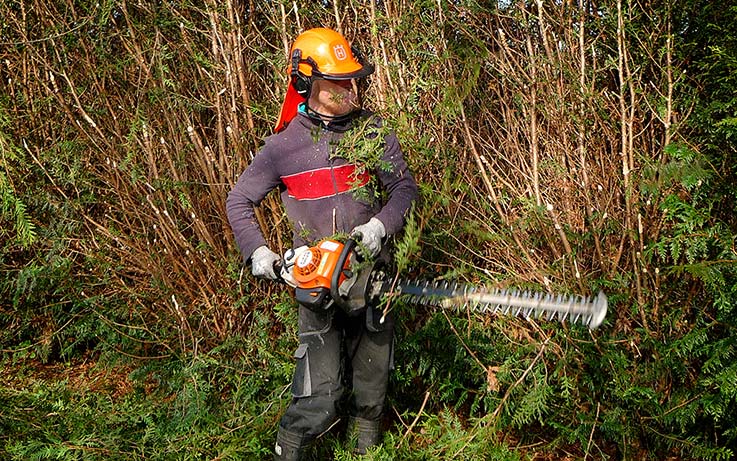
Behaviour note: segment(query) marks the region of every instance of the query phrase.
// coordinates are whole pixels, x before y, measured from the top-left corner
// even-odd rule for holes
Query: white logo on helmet
[[[346,59],[347,57],[347,53],[345,48],[342,44],[338,44],[333,47],[333,50],[336,58],[341,61]]]

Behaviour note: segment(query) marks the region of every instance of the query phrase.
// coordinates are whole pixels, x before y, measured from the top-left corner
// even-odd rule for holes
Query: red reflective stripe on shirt
[[[285,184],[289,196],[298,200],[314,200],[333,196],[364,185],[369,181],[369,174],[366,172],[356,174],[356,166],[350,164],[332,168],[328,167],[281,177],[282,182]]]

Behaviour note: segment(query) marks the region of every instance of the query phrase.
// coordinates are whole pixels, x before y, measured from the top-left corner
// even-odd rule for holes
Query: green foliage
[[[370,174],[368,184],[363,184],[365,175],[374,172],[381,172],[392,173],[393,165],[383,159],[385,137],[389,134],[389,125],[385,123],[379,123],[375,117],[365,117],[357,120],[356,124],[335,144],[331,158],[339,157],[344,159],[356,167],[350,178],[351,184],[351,193],[359,200],[371,203],[379,199],[380,189],[378,183],[378,179],[375,174]]]
[[[393,255],[397,268],[397,273],[403,273],[412,261],[412,257],[419,253],[420,247],[421,230],[417,221],[414,206],[408,213],[401,238],[394,240],[394,251]]]
[[[729,121],[735,107],[733,70],[737,32],[732,23],[735,11],[733,6],[725,17],[709,6],[690,19],[690,28],[685,38],[683,50],[692,54],[691,70],[703,84],[690,125],[694,131],[694,144],[702,146],[698,151],[679,144],[667,145],[664,151],[669,159],[654,170],[658,179],[657,193],[662,194],[663,224],[667,230],[649,247],[676,290],[686,290],[689,285],[700,287],[700,294],[686,297],[681,308],[675,310],[668,320],[670,337],[669,348],[658,350],[666,369],[656,368],[658,374],[680,385],[676,399],[653,412],[654,419],[661,425],[655,435],[672,434],[663,440],[666,445],[690,457],[701,459],[731,459],[735,453],[737,423],[732,416],[737,408],[733,387],[735,372],[732,358],[736,354],[734,326],[737,294],[737,255],[734,250],[735,235],[734,206],[735,153],[732,141],[734,127]],[[702,44],[695,49],[693,40],[699,40]],[[711,34],[719,30],[719,38]]]
[[[25,204],[19,199],[15,195],[4,173],[0,172],[0,200],[2,203],[0,216],[4,219],[14,223],[16,231],[16,240],[20,246],[26,248],[32,245],[37,238],[34,224],[26,209]]]
[[[1,423],[0,453],[4,453],[4,459],[22,460],[35,459],[84,459],[88,460],[139,459],[197,459],[217,457],[224,459],[265,459],[270,453],[274,428],[281,406],[272,404],[283,396],[284,375],[272,372],[281,369],[273,363],[239,359],[251,351],[270,348],[260,335],[254,339],[234,338],[208,353],[183,360],[153,361],[136,368],[126,376],[123,367],[117,374],[109,375],[105,370],[77,366],[86,374],[55,382],[35,381],[22,390],[0,389],[0,403],[4,416]],[[288,357],[276,358],[283,363]]]
[[[11,182],[11,178],[18,178],[23,175],[20,163],[26,161],[20,148],[14,144],[9,132],[11,121],[2,99],[0,99],[0,158],[5,169],[0,172],[0,224],[0,241],[5,241],[11,229],[15,229],[14,244],[27,248],[33,244],[37,238],[36,227],[30,215],[27,210],[27,206],[19,196],[14,186]]]

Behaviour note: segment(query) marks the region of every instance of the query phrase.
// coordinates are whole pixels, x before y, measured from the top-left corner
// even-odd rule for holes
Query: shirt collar
[[[309,108],[306,102],[298,104],[298,113],[306,117],[315,124],[317,124],[329,131],[344,132],[348,130],[352,125],[353,120],[361,115],[363,111],[359,110],[344,118],[334,121],[325,121],[314,111]]]

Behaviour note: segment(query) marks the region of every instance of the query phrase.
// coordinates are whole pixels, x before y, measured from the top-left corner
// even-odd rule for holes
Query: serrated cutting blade
[[[605,318],[608,307],[608,299],[602,290],[594,297],[545,293],[512,289],[496,289],[442,281],[438,282],[418,281],[401,281],[394,287],[394,292],[408,296],[411,303],[440,307],[446,309],[469,309],[475,312],[511,315],[527,319],[536,319],[584,324],[593,330],[599,327]]]

